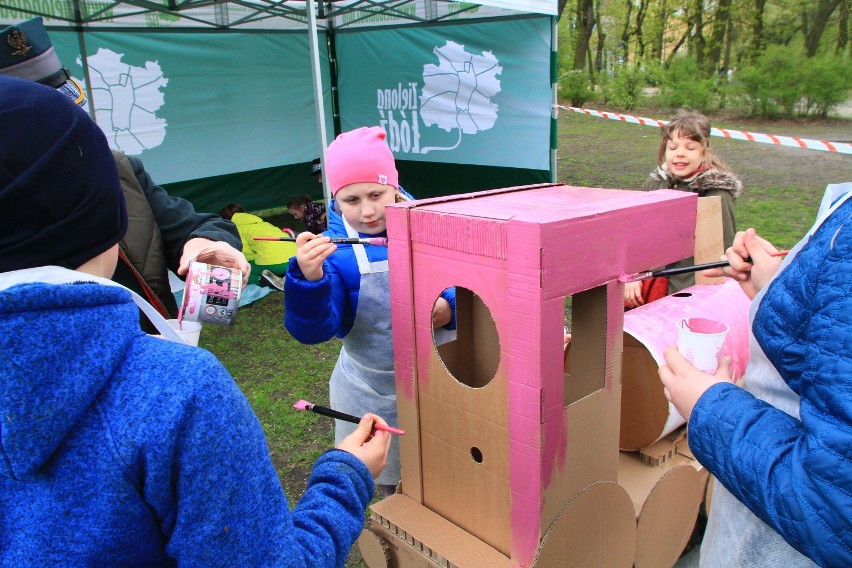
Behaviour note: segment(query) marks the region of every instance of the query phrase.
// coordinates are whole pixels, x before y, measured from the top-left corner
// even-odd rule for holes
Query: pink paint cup
[[[711,374],[715,373],[728,330],[728,326],[724,323],[709,319],[696,317],[683,319],[677,322],[678,336],[678,350],[692,365],[703,372]]]

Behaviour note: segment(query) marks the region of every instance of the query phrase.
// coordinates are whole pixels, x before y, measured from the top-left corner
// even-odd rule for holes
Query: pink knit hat
[[[386,132],[381,127],[363,127],[340,134],[326,149],[326,162],[323,166],[323,173],[333,196],[343,187],[355,183],[377,183],[390,185],[396,188],[398,184],[398,176],[393,155],[386,141]]]

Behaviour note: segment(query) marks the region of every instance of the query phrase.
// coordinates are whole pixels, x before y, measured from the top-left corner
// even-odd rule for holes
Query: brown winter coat
[[[658,167],[649,177],[643,186],[643,190],[672,189],[697,193],[699,197],[716,196],[721,196],[723,232],[723,242],[726,249],[732,245],[736,229],[734,210],[734,199],[740,195],[742,188],[742,182],[736,175],[728,171],[723,171],[712,167],[690,177],[682,179],[673,177],[662,167]],[[695,284],[694,272],[670,277],[669,281],[668,294],[674,293]],[[694,265],[694,259],[690,257],[667,266],[669,268]]]

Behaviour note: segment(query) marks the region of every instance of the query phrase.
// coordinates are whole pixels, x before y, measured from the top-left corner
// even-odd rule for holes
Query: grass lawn
[[[217,355],[237,381],[256,412],[267,435],[270,452],[292,505],[302,494],[312,461],[333,442],[332,420],[310,413],[297,412],[289,407],[297,400],[306,399],[323,405],[328,403],[328,380],[341,346],[337,339],[312,347],[297,343],[283,327],[283,294],[275,292],[240,310],[235,327],[204,326],[199,344]],[[852,156],[755,143],[713,138],[712,146],[744,180],[745,190],[736,204],[737,228],[753,227],[780,248],[790,248],[809,228],[826,185],[852,180]],[[558,181],[569,185],[626,189],[638,188],[655,165],[659,136],[659,129],[561,111],[559,119]],[[712,126],[789,136],[847,141],[852,137],[852,120],[836,120],[821,122],[780,122],[729,120],[719,116]],[[632,112],[639,116],[668,119],[651,108]],[[350,567],[364,566],[356,549],[346,565]],[[281,217],[280,211],[263,212],[264,217]]]

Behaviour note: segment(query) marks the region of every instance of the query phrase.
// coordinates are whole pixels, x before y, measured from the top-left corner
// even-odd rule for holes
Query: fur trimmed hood
[[[688,178],[677,178],[670,174],[664,164],[655,169],[650,175],[651,180],[664,183],[671,189],[676,189],[700,193],[710,190],[722,190],[730,192],[734,198],[739,197],[743,187],[742,181],[733,173],[728,171],[723,171],[713,167],[701,171]]]

